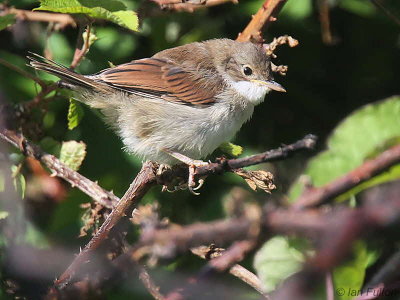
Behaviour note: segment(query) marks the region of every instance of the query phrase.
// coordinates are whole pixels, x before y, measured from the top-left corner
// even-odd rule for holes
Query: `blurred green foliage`
[[[288,0],[276,22],[272,24],[265,34],[267,41],[276,36],[287,34],[299,39],[300,45],[292,50],[284,46],[279,49],[274,64],[288,64],[289,70],[287,77],[276,76],[276,80],[288,90],[287,94],[273,93],[267,96],[267,100],[257,108],[251,121],[242,128],[234,142],[244,147],[244,156],[297,140],[309,132],[320,136],[320,149],[325,148],[324,141],[336,125],[346,116],[359,107],[400,93],[399,26],[367,0],[328,0],[330,8],[330,26],[333,39],[332,44],[323,44],[321,36],[321,27],[317,0]],[[243,0],[238,5],[228,4],[200,10],[193,13],[160,11],[155,4],[148,1],[123,0],[118,6],[99,11],[87,6],[91,14],[113,22],[99,21],[94,23],[93,31],[97,38],[77,70],[84,74],[94,73],[109,66],[152,55],[160,50],[200,40],[225,37],[234,39],[262,4],[263,0]],[[103,122],[99,113],[82,106],[79,125],[68,119],[69,104],[67,92],[58,91],[48,103],[44,113],[40,110],[33,112],[30,122],[39,124],[41,131],[26,135],[48,152],[59,156],[62,142],[71,140],[82,141],[87,145],[87,155],[79,171],[86,177],[98,181],[101,186],[121,196],[139,169],[141,161],[123,150],[122,142]],[[77,239],[82,222],[80,218],[84,213],[79,204],[91,201],[85,194],[65,186],[69,192],[58,203],[44,197],[36,199],[28,192],[23,204],[29,206],[29,219],[22,242],[40,248],[50,245],[77,247],[85,244],[87,238]],[[70,27],[53,32],[48,24],[18,21],[13,25],[14,17],[0,17],[0,29],[11,26],[0,32],[0,57],[18,67],[31,73],[36,73],[26,66],[28,50],[41,55],[46,47],[57,62],[67,65],[71,63],[79,30]],[[232,187],[240,185],[247,190],[246,184],[237,176],[227,175],[209,177],[198,198],[185,191],[174,193],[161,193],[159,188],[153,188],[141,202],[159,201],[161,214],[182,225],[224,217],[222,199],[228,195]],[[354,130],[349,139],[338,141],[339,147],[345,147],[353,143],[358,164],[389,137],[382,132],[398,132],[398,110],[392,107],[387,111],[392,121],[385,122],[386,115],[351,124]],[[41,90],[32,80],[0,64],[0,99],[16,105],[29,101]],[[301,171],[310,155],[303,154],[284,162],[261,166],[274,172],[278,189],[271,197],[261,192],[252,196],[263,204],[275,195],[287,193],[289,186]],[[168,277],[169,272],[197,270],[202,263],[188,254],[179,258],[168,268],[163,268],[160,276]],[[126,299],[134,294],[141,299],[150,298],[138,283],[128,282],[124,287],[109,292],[113,299]],[[357,274],[351,278],[363,281],[368,252],[362,248],[351,262],[356,265]],[[39,7],[39,2],[34,0],[8,0],[9,5],[28,10]],[[241,286],[238,281],[231,281],[231,285],[238,286],[237,299],[257,297],[249,288]],[[125,21],[124,17],[127,10],[137,10],[140,24],[138,33],[125,28],[136,29],[136,23]],[[18,218],[22,216],[21,210],[7,211],[0,207],[0,218]],[[399,1],[380,1],[398,17],[400,10]],[[356,165],[354,157],[343,162],[347,171]],[[29,183],[31,170],[25,166],[20,172]],[[36,75],[47,81],[56,81],[55,77],[41,73]],[[327,174],[324,182],[343,172]],[[364,148],[364,144],[374,142],[373,148]],[[59,0],[61,12],[67,2]],[[22,188],[22,177],[15,177]],[[251,261],[244,261],[245,266],[251,268]],[[0,176],[0,188],[5,185]],[[117,16],[114,11],[124,11]],[[363,154],[358,149],[369,150]],[[318,175],[314,180],[324,180]],[[84,2],[70,0],[75,4]]]

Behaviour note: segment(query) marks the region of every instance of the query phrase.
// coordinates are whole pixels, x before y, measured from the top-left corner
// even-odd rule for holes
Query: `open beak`
[[[265,81],[261,80],[250,80],[253,82],[267,86],[269,89],[274,90],[280,92],[286,92],[285,88],[283,86],[276,82],[272,80]]]

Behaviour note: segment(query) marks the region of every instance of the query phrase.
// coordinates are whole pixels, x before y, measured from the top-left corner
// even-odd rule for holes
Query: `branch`
[[[8,142],[19,149],[25,156],[30,157],[42,162],[46,166],[53,172],[53,175],[61,178],[70,183],[72,187],[76,187],[89,196],[95,201],[107,208],[111,208],[120,200],[114,194],[103,189],[97,184],[73,170],[64,164],[56,157],[44,152],[37,146],[29,142],[23,135],[7,129],[0,129],[0,138]]]
[[[234,170],[253,165],[285,159],[292,156],[293,154],[303,150],[310,150],[314,149],[317,140],[316,136],[312,135],[307,135],[302,139],[292,144],[286,145],[276,149],[271,150],[258,154],[242,158],[235,159],[221,160],[217,162],[211,163],[205,166],[197,167],[195,171],[195,175],[202,176],[212,174],[216,174],[226,172],[230,172]]]
[[[161,9],[165,9],[169,10],[180,11],[194,12],[196,9],[215,6],[223,4],[230,2],[237,4],[239,0],[151,0],[159,5]]]
[[[276,21],[276,17],[279,12],[287,0],[266,0],[262,6],[255,15],[252,16],[252,19],[244,30],[238,36],[236,40],[240,42],[251,41],[261,43],[263,42],[261,31],[263,28],[267,28],[272,22]]]
[[[306,192],[301,195],[293,205],[293,209],[303,209],[308,207],[319,206],[324,204],[339,195],[368,180],[378,174],[383,172],[396,164],[400,162],[400,144],[385,151],[375,158],[367,161],[357,168],[337,179],[321,187],[317,188],[313,187],[307,188]]]
[[[88,262],[93,251],[96,249],[106,240],[112,229],[118,222],[121,218],[125,216],[127,212],[133,205],[137,201],[146,194],[150,187],[156,184],[156,179],[154,167],[154,163],[147,162],[142,165],[142,168],[124,195],[114,208],[93,238],[90,241],[74,260],[71,264],[55,283],[58,287],[63,288],[74,278],[79,268],[83,265]]]
[[[159,292],[159,288],[154,282],[147,271],[146,268],[142,267],[140,267],[139,274],[139,278],[142,282],[143,284],[155,300],[163,300],[166,298]]]
[[[61,29],[69,26],[76,27],[76,22],[72,16],[68,14],[56,13],[41,12],[24,10],[12,8],[5,8],[0,15],[15,14],[16,18],[20,20],[29,21],[49,22],[53,22],[58,23]]]
[[[262,295],[268,299],[268,295],[263,290],[262,284],[259,278],[253,273],[248,270],[239,264],[235,264],[229,269],[229,273],[238,278],[247,284],[252,287]],[[220,256],[224,253],[224,249],[215,247],[214,245],[210,246],[201,246],[196,248],[192,248],[191,251],[194,254],[204,259],[209,259]]]
[[[87,27],[86,34],[86,38],[83,39],[83,44],[81,49],[77,46],[75,50],[72,62],[70,66],[70,69],[74,69],[77,67],[88,51],[90,46],[91,25],[89,24]],[[82,37],[83,30],[80,30],[79,33],[78,40],[77,45]]]
[[[23,76],[28,78],[32,80],[41,86],[43,90],[46,86],[46,83],[39,78],[20,68],[12,64],[1,58],[0,59],[0,64],[1,64],[10,69],[18,73]]]

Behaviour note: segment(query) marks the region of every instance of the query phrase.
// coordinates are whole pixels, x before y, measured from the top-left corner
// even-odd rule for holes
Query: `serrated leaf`
[[[70,141],[66,142],[63,142],[60,153],[60,159],[61,161],[72,169],[76,171],[78,170],[82,163],[86,155],[86,144],[82,142]]]
[[[107,20],[134,31],[138,31],[138,18],[136,13],[130,10],[126,10],[126,6],[122,2],[115,0],[40,0],[40,7],[34,10],[44,10],[63,13],[76,14],[84,14],[90,17]]]
[[[70,101],[68,113],[67,117],[68,121],[68,129],[71,130],[78,126],[82,118],[83,118],[84,112],[82,108],[78,102],[76,100],[70,99]]]
[[[310,178],[312,184],[317,187],[325,184],[352,170],[359,166],[372,155],[377,155],[377,149],[380,153],[400,137],[400,97],[392,97],[383,101],[367,105],[358,110],[353,113],[337,126],[333,133],[329,138],[327,143],[328,149],[318,155],[310,161],[304,173]],[[396,165],[387,171],[356,187],[338,198],[341,200],[347,198],[371,186],[400,178],[400,165]],[[300,181],[292,186],[290,193],[290,199],[293,201],[300,195],[302,188]]]
[[[287,238],[280,236],[276,236],[265,243],[255,255],[254,264],[258,277],[261,279],[266,293],[272,291],[286,278],[300,270],[304,260],[304,255],[297,249],[291,246]]]
[[[14,14],[7,14],[9,15],[1,16],[0,17],[0,30],[2,30],[14,24],[16,20]]]
[[[223,152],[231,156],[237,157],[243,153],[243,147],[234,144],[229,142],[225,142],[219,146],[219,149]]]

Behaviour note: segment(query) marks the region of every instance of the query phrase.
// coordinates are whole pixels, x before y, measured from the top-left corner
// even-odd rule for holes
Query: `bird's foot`
[[[198,184],[197,185],[195,172],[197,167],[200,167],[208,165],[210,163],[200,160],[196,160],[188,157],[180,153],[168,150],[163,150],[167,153],[176,159],[184,163],[189,166],[188,186],[188,190],[193,194],[195,195],[199,195],[199,193],[195,191],[199,190],[203,185],[205,181],[205,177],[203,177],[198,180]]]

